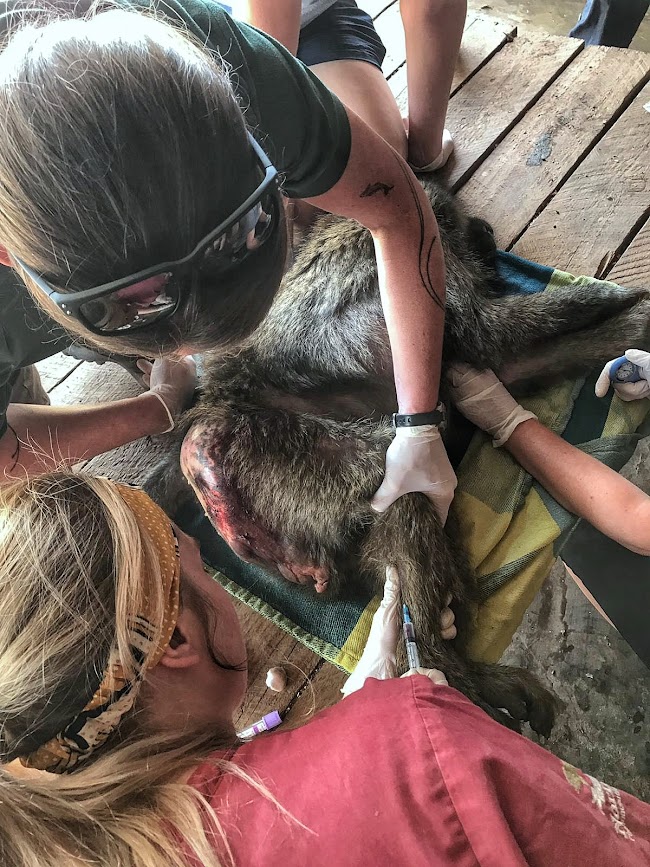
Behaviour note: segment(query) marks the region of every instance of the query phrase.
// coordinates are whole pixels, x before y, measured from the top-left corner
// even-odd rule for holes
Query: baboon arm
[[[644,556],[650,556],[650,497],[615,471],[562,439],[534,418],[519,424],[504,446],[523,467],[567,510],[587,520],[597,529],[627,548]]]

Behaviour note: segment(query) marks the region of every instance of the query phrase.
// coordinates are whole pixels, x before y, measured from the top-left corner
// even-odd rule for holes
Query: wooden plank
[[[82,362],[60,384],[53,388],[50,394],[53,405],[94,404],[137,395],[142,391],[133,378],[120,366],[110,362],[100,365],[88,362]]]
[[[141,484],[155,464],[169,451],[172,440],[164,435],[152,437],[145,437],[112,450],[88,460],[83,463],[84,471],[97,475],[106,476],[114,480],[130,484]]]
[[[467,17],[451,89],[452,96],[458,90],[497,52],[517,35],[517,27],[511,22],[478,14]]]
[[[604,274],[608,279],[625,287],[643,287],[650,288],[650,218],[644,225],[619,260],[609,272]]]
[[[471,13],[467,18],[451,89],[452,96],[508,42],[516,36],[517,28],[506,21]],[[407,106],[407,77],[406,66],[402,66],[391,76],[389,84],[404,114]]]
[[[647,155],[650,138],[650,115],[645,107],[650,97],[649,83],[570,178],[545,210],[535,219],[513,249],[518,255],[538,261],[552,262],[555,267],[578,274],[595,275],[621,250],[625,248],[633,231],[650,214],[650,160]],[[650,70],[650,56],[646,63]]]
[[[539,97],[561,73],[582,49],[583,43],[578,40],[550,36],[543,38],[519,37],[504,46],[451,100],[447,116],[447,124],[454,136],[455,148],[445,173],[445,180],[452,189],[458,189],[462,184]],[[520,74],[521,68],[528,69],[525,77]]]
[[[282,715],[294,701],[299,692],[304,689],[310,678],[321,664],[320,656],[299,643],[291,636],[238,600],[234,600],[239,620],[247,640],[248,664],[248,688],[244,703],[236,718],[236,726],[242,729],[273,710],[278,710]],[[287,687],[280,693],[276,693],[267,688],[265,682],[268,669],[274,666],[283,667],[287,676]]]
[[[36,363],[36,367],[40,375],[43,386],[48,393],[53,389],[76,369],[82,362],[61,352]]]
[[[592,47],[584,49],[507,136],[461,189],[459,199],[470,213],[483,217],[493,224],[499,246],[506,249],[512,245],[608,127],[623,111],[650,75],[650,55],[608,48]],[[554,253],[549,259],[555,264]]]
[[[554,754],[595,776],[644,800],[650,800],[647,744],[650,738],[650,725],[648,711],[650,704],[650,678],[647,670],[616,630],[601,618],[567,575],[563,563],[559,561],[528,610],[524,620],[502,660],[504,664],[521,666],[538,675],[543,683],[552,689],[563,705],[550,738],[542,744]],[[644,456],[647,467],[647,448]]]
[[[348,675],[330,663],[324,662],[318,669],[309,682],[305,683],[290,706],[284,717],[284,725],[286,729],[296,728],[308,721],[315,713],[334,704],[342,698],[340,690]]]

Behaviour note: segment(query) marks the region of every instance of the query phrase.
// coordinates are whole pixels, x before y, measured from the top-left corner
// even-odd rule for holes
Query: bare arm
[[[585,519],[597,529],[629,549],[645,556],[650,556],[650,497],[615,471],[566,442],[535,419],[529,419],[517,426],[504,446],[512,455],[564,508]]]
[[[144,436],[158,434],[167,429],[170,420],[159,400],[150,391],[136,397],[96,406],[59,407],[12,404],[7,409],[8,430],[0,439],[0,483],[87,459]]]
[[[401,413],[426,412],[435,408],[438,398],[444,320],[445,270],[437,223],[430,204],[417,180],[405,162],[385,141],[348,109],[352,134],[352,146],[348,164],[339,182],[325,194],[310,200],[314,204],[328,211],[355,219],[371,231],[376,251],[382,303],[390,340],[399,408]]]
[[[297,51],[299,39],[301,18],[301,0],[247,0],[243,4],[242,19],[273,37],[295,55]]]
[[[636,553],[650,557],[650,497],[610,468],[571,445],[541,424],[534,415],[521,407],[491,370],[477,370],[461,362],[455,362],[447,369],[447,376],[452,400],[468,419],[492,436],[495,444],[502,446],[566,509],[587,520],[600,531]]]

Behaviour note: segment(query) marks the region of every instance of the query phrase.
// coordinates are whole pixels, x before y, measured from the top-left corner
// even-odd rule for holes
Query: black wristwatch
[[[446,409],[444,404],[440,402],[433,411],[423,413],[403,414],[393,413],[393,425],[395,428],[404,427],[412,427],[426,425],[443,426],[446,419]]]

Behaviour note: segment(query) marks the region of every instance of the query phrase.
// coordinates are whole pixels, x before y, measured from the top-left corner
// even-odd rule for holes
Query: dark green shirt
[[[284,177],[284,191],[293,198],[309,198],[328,192],[340,178],[347,164],[350,150],[350,130],[347,115],[341,103],[316,77],[277,42],[248,25],[233,21],[219,5],[211,0],[161,0],[157,7],[175,20],[181,19],[200,40],[225,59],[231,70],[231,79],[249,126]],[[0,435],[6,431],[6,410],[17,369],[53,354],[67,344],[61,330],[43,315],[36,312],[22,283],[11,270],[0,266]],[[11,10],[24,5],[21,0],[0,1],[0,37],[9,24],[16,25],[16,19]],[[131,6],[151,8],[146,0],[132,0]],[[66,8],[67,0],[53,0],[52,6]]]

